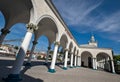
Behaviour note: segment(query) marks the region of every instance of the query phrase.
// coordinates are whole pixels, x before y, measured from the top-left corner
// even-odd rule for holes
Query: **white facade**
[[[98,45],[96,41],[95,40],[94,36],[92,34],[91,39],[88,44],[82,45],[80,45],[80,54],[79,54],[81,57],[81,62],[82,64],[81,65],[85,67],[89,67],[95,69],[100,68],[105,69],[105,70],[114,72],[114,67],[112,64],[113,60],[113,56],[112,49],[104,48],[98,48],[98,46],[96,45]],[[111,68],[112,66],[113,68]]]

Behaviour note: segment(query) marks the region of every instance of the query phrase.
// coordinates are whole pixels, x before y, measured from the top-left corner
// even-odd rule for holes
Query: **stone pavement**
[[[23,80],[20,82],[120,82],[120,75],[109,73],[107,72],[94,70],[86,68],[79,67],[77,68],[68,68],[68,70],[62,70],[60,66],[56,66],[56,73],[50,73],[46,71],[48,71],[48,67],[45,66],[43,61],[33,61],[32,66],[31,68],[25,68],[23,65],[23,69],[21,73],[22,74]],[[0,82],[4,82],[1,79],[2,77],[6,77],[9,72],[10,69],[12,64],[13,64],[14,60],[13,58],[2,58],[0,57]]]

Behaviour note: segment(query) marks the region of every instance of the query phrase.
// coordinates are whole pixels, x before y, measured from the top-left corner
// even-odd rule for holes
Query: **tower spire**
[[[91,37],[90,41],[91,43],[96,42],[95,39],[94,34],[93,36],[93,32],[91,33]]]
[[[92,32],[91,34],[91,38],[89,42],[89,45],[96,47],[97,47],[97,43],[93,34]]]

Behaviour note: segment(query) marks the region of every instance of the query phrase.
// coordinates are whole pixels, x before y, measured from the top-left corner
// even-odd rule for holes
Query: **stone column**
[[[58,58],[59,54],[60,56],[59,49],[59,45],[58,47],[56,59],[56,65],[59,63]]]
[[[75,68],[77,65],[77,56],[75,54],[74,66]]]
[[[71,59],[70,64],[70,68],[73,68],[73,53],[71,53]]]
[[[78,60],[79,62],[79,56],[75,57],[77,58],[76,61],[77,59],[76,64],[78,68],[79,66],[78,67],[79,63]]]
[[[50,68],[50,69],[47,71],[52,73],[57,72],[55,70],[55,66],[57,54],[58,48],[60,44],[60,42],[55,42],[54,50],[52,60]]]
[[[4,28],[2,29],[1,30],[0,41],[0,45],[2,45],[2,43],[7,34],[10,33],[9,29]]]
[[[78,67],[81,67],[81,56],[78,56],[78,61],[77,59],[78,64],[77,62]]]
[[[48,64],[48,60],[49,54],[51,47],[49,45],[48,49],[45,61],[45,64]]]
[[[28,66],[31,66],[31,61],[35,47],[37,43],[36,41],[33,41],[33,45],[31,50],[30,55],[26,64],[24,65]]]
[[[3,79],[7,82],[16,82],[21,80],[20,75],[21,68],[23,64],[25,56],[26,53],[31,40],[33,32],[35,31],[33,30],[37,30],[37,26],[31,23],[27,25],[27,29],[28,29],[24,39],[22,43],[19,51],[15,61],[12,68],[11,69],[10,73],[6,79]]]
[[[110,72],[111,70],[110,63],[110,59],[108,58],[110,57],[106,58],[106,66],[108,71]]]
[[[93,69],[95,69],[95,62],[93,57],[92,59]]]
[[[112,59],[111,61],[112,69],[112,73],[115,73],[114,63]]]
[[[64,56],[65,52],[66,51],[62,50],[62,64],[64,64]]]
[[[95,68],[97,71],[97,58],[95,58]]]
[[[102,59],[101,64],[101,68],[104,69],[105,59]]]
[[[93,60],[93,69],[96,70],[97,68],[97,66],[96,63],[97,65],[96,58],[92,58]]]
[[[69,49],[65,49],[65,56],[64,65],[63,69],[66,70],[67,70],[67,66],[68,54]]]

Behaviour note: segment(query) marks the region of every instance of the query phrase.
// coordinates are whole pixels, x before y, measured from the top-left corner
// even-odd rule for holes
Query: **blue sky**
[[[111,48],[113,49],[115,54],[119,54],[120,52],[120,18],[120,0],[63,0],[53,0],[54,3],[56,7],[60,13],[68,27],[79,44],[84,44],[88,43],[89,39],[90,39],[91,33],[93,33],[95,37],[98,42],[99,47]]]
[[[93,33],[95,37],[98,42],[99,47],[110,48],[112,48],[115,54],[120,54],[120,17],[120,0],[52,0],[54,4],[64,20],[68,27],[71,32],[75,38],[79,45],[80,44],[84,44],[88,43],[89,40],[91,36],[91,33]],[[25,25],[25,24],[18,23],[18,24],[13,25],[12,29],[11,27],[11,33],[5,38],[8,39],[16,39],[23,38],[26,32]],[[47,50],[48,42],[47,38],[43,36],[39,39],[39,44],[37,45],[36,50]],[[0,14],[0,29],[4,27],[4,19],[1,13]],[[22,30],[22,34],[21,32]]]

